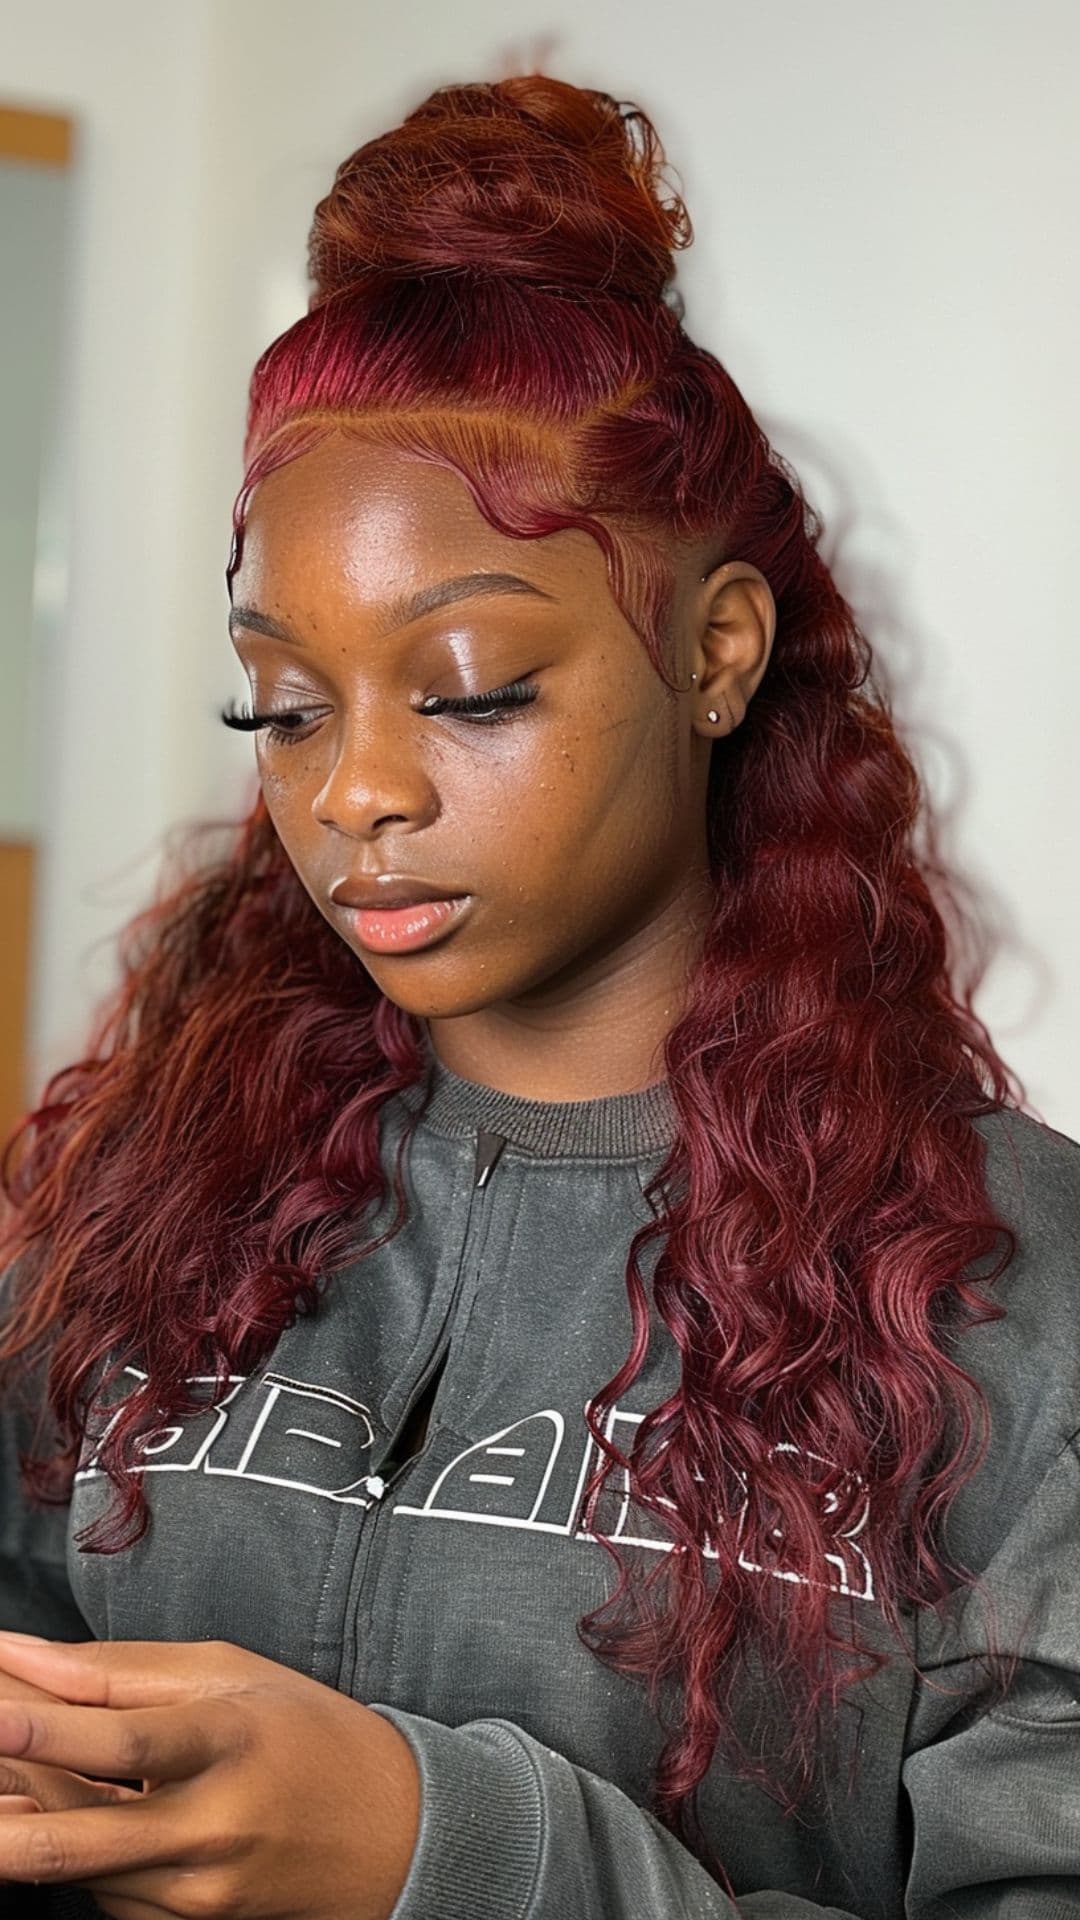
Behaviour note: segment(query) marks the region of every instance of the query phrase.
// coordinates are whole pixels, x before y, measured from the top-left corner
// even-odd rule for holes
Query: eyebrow
[[[489,597],[511,593],[526,594],[552,601],[557,597],[523,577],[508,572],[475,572],[439,582],[394,600],[387,607],[387,622],[378,635],[382,638],[440,608],[468,598]],[[304,644],[288,628],[254,608],[239,606],[230,610],[227,626],[231,637],[239,627],[298,645]]]

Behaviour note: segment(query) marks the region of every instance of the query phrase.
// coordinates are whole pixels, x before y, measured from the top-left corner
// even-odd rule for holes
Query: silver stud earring
[[[708,712],[707,717],[709,721],[714,723],[718,721],[719,715],[716,710],[710,709]]]
[[[692,673],[690,677],[691,681],[696,681],[698,677],[696,673]]]

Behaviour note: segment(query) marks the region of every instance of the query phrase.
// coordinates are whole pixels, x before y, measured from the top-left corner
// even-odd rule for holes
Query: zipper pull
[[[484,1188],[506,1144],[506,1137],[480,1128],[477,1132],[476,1153],[474,1165],[474,1188]]]

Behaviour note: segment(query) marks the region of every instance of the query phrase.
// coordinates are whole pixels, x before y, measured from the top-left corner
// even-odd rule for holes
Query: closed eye
[[[539,693],[538,684],[527,680],[519,680],[485,693],[458,697],[429,695],[417,710],[428,717],[445,713],[459,715],[471,724],[494,725],[506,722],[514,709],[532,703]],[[246,708],[237,709],[233,701],[221,713],[222,722],[232,728],[248,731],[266,730],[269,739],[290,745],[305,737],[309,728],[317,718],[318,710],[300,709],[283,709],[276,712],[256,713]]]
[[[539,688],[534,681],[519,680],[486,693],[455,698],[429,695],[418,711],[429,715],[445,712],[459,714],[491,724],[505,721],[513,708],[531,703],[538,696]]]

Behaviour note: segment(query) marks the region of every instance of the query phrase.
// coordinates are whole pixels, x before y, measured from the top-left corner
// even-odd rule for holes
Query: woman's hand
[[[261,1656],[225,1642],[92,1642],[69,1645],[0,1634],[0,1765],[31,1763],[119,1780],[143,1779],[145,1791],[116,1804],[7,1814],[0,1822],[0,1881],[75,1883],[86,1888],[115,1920],[162,1920],[162,1914],[236,1920],[388,1920],[408,1872],[419,1823],[419,1775],[409,1744],[388,1720],[351,1698]],[[35,1700],[3,1697],[16,1675],[46,1690]]]
[[[0,1753],[0,1816],[9,1812],[54,1811],[83,1806],[114,1804],[124,1799],[141,1797],[138,1789],[93,1780],[61,1768],[10,1759]],[[6,1703],[29,1699],[55,1703],[56,1695],[0,1669],[0,1709]]]

